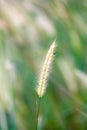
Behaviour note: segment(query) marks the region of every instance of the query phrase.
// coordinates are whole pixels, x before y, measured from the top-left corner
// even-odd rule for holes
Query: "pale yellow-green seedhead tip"
[[[53,56],[55,48],[55,40],[50,47],[46,56],[42,69],[39,82],[37,88],[37,90],[36,90],[39,97],[42,97],[43,96],[46,89],[46,85],[47,79],[49,75],[51,65],[53,58]]]

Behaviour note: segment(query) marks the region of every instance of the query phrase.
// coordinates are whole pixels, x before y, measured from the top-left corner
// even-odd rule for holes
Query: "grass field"
[[[54,53],[52,66],[49,75],[47,79],[46,90],[41,100],[38,118],[38,130],[87,130],[87,0],[0,0],[0,130],[36,130],[36,115],[38,96],[36,90],[42,69],[43,64],[47,53],[51,45],[55,40],[56,47]]]

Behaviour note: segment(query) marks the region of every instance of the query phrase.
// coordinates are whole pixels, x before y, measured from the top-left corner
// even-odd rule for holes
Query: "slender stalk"
[[[37,110],[36,111],[36,130],[38,130],[38,120],[40,108],[40,104],[41,98],[39,96],[36,106]]]
[[[36,112],[36,130],[38,130],[38,121],[40,106],[41,98],[42,98],[46,89],[46,82],[49,75],[49,72],[51,64],[53,59],[53,55],[55,47],[55,40],[52,45],[50,47],[46,56],[42,69],[39,81],[38,85],[36,90],[38,95],[38,99],[36,109],[37,109]]]

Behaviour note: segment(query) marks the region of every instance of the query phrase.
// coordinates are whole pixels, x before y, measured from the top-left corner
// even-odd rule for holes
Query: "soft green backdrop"
[[[54,55],[54,59],[52,67],[52,71],[49,77],[46,93],[42,99],[41,104],[39,120],[39,130],[87,130],[87,0],[14,0],[0,0],[0,130],[35,130],[35,126],[36,116],[35,117],[37,95],[35,89],[36,89],[40,72],[46,54],[52,42],[56,39],[56,50]]]

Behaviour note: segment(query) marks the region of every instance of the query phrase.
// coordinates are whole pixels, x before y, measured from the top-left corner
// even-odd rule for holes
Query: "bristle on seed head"
[[[36,90],[39,97],[42,97],[43,96],[46,89],[46,85],[48,76],[49,76],[49,72],[53,58],[53,56],[55,48],[55,40],[50,47],[46,56],[42,69],[39,82],[37,87]]]

